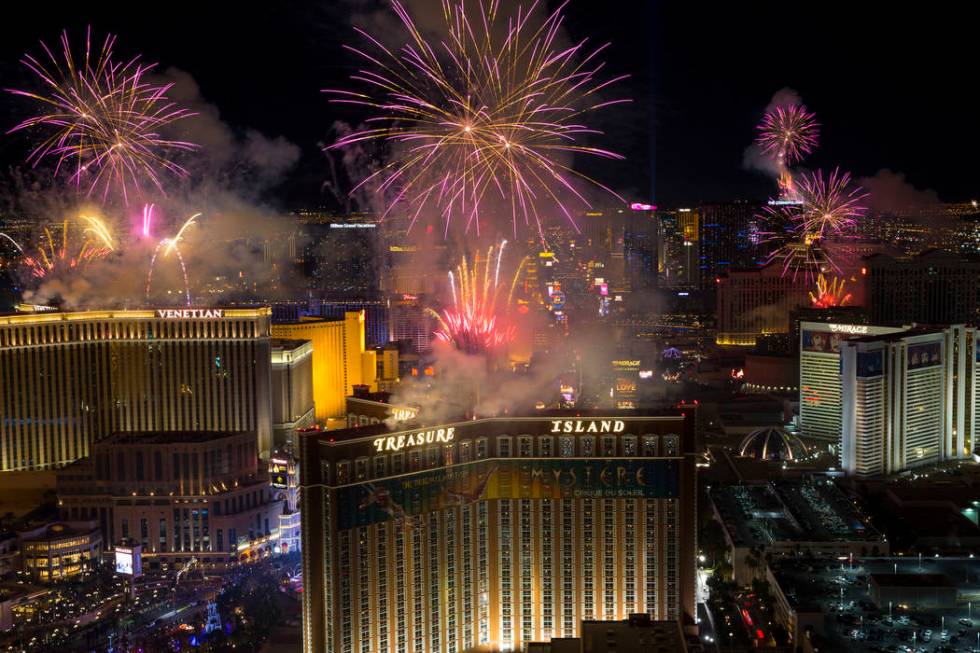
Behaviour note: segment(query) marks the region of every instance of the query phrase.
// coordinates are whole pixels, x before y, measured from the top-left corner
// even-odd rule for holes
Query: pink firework
[[[770,202],[763,213],[757,217],[760,223],[758,231],[754,234],[758,244],[764,244],[770,248],[763,264],[778,264],[782,276],[809,283],[814,282],[821,272],[832,270],[839,272],[838,266],[821,245],[821,239],[816,235],[806,230],[803,215],[803,205],[797,201],[776,200]]]
[[[808,112],[803,104],[792,104],[785,106],[778,106],[767,112],[757,127],[759,134],[755,140],[763,153],[774,158],[782,166],[789,166],[811,153],[817,147],[819,126],[813,113]]]
[[[500,272],[506,240],[496,248],[491,247],[482,262],[478,256],[471,267],[465,257],[454,275],[451,271],[449,277],[453,305],[440,313],[427,308],[428,313],[437,319],[440,328],[434,332],[438,339],[468,354],[478,354],[492,352],[510,343],[515,335],[515,327],[502,324],[503,315],[507,307],[501,297]]]
[[[811,174],[802,174],[796,182],[796,191],[801,204],[801,230],[819,239],[832,237],[847,238],[853,234],[854,228],[867,211],[866,199],[869,195],[859,187],[852,184],[849,173],[842,173],[836,168],[826,177],[821,171]]]
[[[62,53],[60,58],[42,41],[41,47],[46,55],[40,58],[27,54],[21,62],[36,75],[41,84],[38,91],[6,89],[12,93],[34,100],[40,112],[21,122],[8,132],[27,130],[37,134],[38,140],[26,159],[35,166],[46,160],[54,161],[55,175],[65,169],[72,184],[86,188],[86,195],[101,195],[104,202],[114,190],[126,204],[132,192],[139,194],[147,182],[163,193],[162,173],[183,176],[187,171],[169,158],[175,152],[196,149],[194,144],[161,135],[162,128],[193,114],[169,101],[166,95],[173,84],[158,84],[146,80],[156,64],[142,64],[137,56],[122,64],[113,58],[114,36],[109,34],[100,48],[93,49],[91,32],[87,30],[84,56],[76,61],[66,31],[61,36]]]
[[[390,146],[389,162],[356,186],[373,185],[388,199],[385,214],[401,205],[413,226],[420,216],[441,218],[446,234],[456,222],[479,233],[481,224],[495,210],[509,215],[515,236],[521,225],[533,225],[541,233],[543,221],[552,215],[563,216],[574,225],[573,206],[590,207],[581,185],[595,185],[618,197],[611,189],[573,169],[569,161],[574,154],[620,160],[622,155],[582,144],[581,138],[602,133],[587,123],[592,114],[627,99],[602,99],[599,94],[626,75],[601,82],[599,55],[607,46],[587,51],[585,41],[567,47],[558,43],[565,3],[542,21],[533,18],[544,2],[536,0],[511,12],[502,11],[500,0],[441,0],[447,37],[438,43],[422,33],[401,0],[390,1],[406,33],[406,45],[392,50],[363,30],[357,30],[371,45],[370,51],[347,48],[365,61],[367,66],[351,77],[364,89],[357,91],[326,89],[336,102],[368,107],[375,114],[367,121],[370,127],[343,136],[330,148],[346,148],[365,141],[382,140]]]

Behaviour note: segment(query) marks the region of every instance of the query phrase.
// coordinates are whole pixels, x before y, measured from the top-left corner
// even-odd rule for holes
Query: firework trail
[[[184,291],[187,306],[191,306],[191,299],[189,279],[185,263],[180,251],[170,239],[162,239],[156,247],[150,261],[145,291],[145,296],[148,301],[150,297],[154,269],[159,254],[163,249],[165,258],[171,249],[176,253],[182,273],[184,285]]]
[[[174,237],[162,239],[155,248],[149,264],[145,293],[146,300],[150,298],[151,289],[156,262],[160,253],[166,258],[172,253],[176,253],[183,276],[185,296],[187,305],[191,305],[191,299],[189,279],[184,259],[179,249],[179,245],[185,231],[192,226],[196,225],[196,220],[202,213],[195,213],[187,220],[183,224]]]
[[[802,230],[819,238],[834,237],[848,237],[868,209],[864,201],[869,194],[852,185],[849,173],[842,173],[835,169],[825,177],[820,170],[813,174],[805,174],[800,177],[796,188],[802,207]]]
[[[142,229],[141,231],[143,238],[148,238],[152,237],[152,224],[153,222],[155,205],[152,203],[144,204],[142,216]]]
[[[762,265],[779,264],[782,277],[790,277],[795,281],[801,277],[808,283],[813,282],[818,274],[826,269],[840,270],[837,265],[821,245],[819,237],[806,231],[801,202],[770,202],[762,214],[757,216],[762,225],[756,235],[760,244],[767,245],[770,249]]]
[[[603,64],[597,59],[607,45],[587,51],[585,40],[568,48],[557,45],[565,2],[541,22],[530,18],[543,2],[537,0],[511,14],[502,15],[499,0],[441,0],[448,38],[436,43],[423,35],[400,0],[390,2],[406,33],[408,43],[393,51],[363,30],[355,28],[371,45],[371,51],[347,47],[367,64],[351,78],[363,87],[362,91],[326,89],[335,102],[364,106],[374,111],[369,127],[343,136],[329,148],[345,148],[364,141],[381,140],[392,146],[392,161],[364,179],[351,192],[376,182],[379,192],[391,198],[383,215],[402,204],[413,226],[427,207],[443,221],[445,234],[457,220],[479,234],[485,206],[492,198],[507,207],[515,236],[521,224],[534,226],[542,234],[542,221],[555,211],[574,225],[571,202],[589,207],[580,185],[595,185],[622,200],[614,191],[561,162],[571,154],[621,160],[622,155],[581,144],[580,137],[602,133],[586,123],[591,114],[627,99],[602,100],[598,93],[628,76],[599,81]]]
[[[11,128],[8,133],[26,130],[37,131],[40,139],[26,158],[34,167],[46,160],[54,161],[56,176],[63,169],[68,170],[68,179],[78,187],[86,186],[88,196],[101,194],[103,203],[114,189],[128,205],[130,193],[141,193],[142,186],[148,182],[163,194],[162,173],[184,176],[187,171],[167,157],[177,152],[196,149],[196,144],[164,137],[160,132],[164,127],[194,114],[166,99],[172,84],[156,84],[145,79],[157,64],[143,64],[137,56],[124,63],[114,60],[115,36],[108,35],[100,48],[93,44],[90,28],[86,33],[84,56],[78,60],[74,55],[66,32],[62,32],[60,57],[42,41],[43,56],[24,55],[21,62],[36,75],[40,83],[39,91],[7,89],[11,93],[33,99],[40,112]]]
[[[845,291],[845,280],[836,277],[829,283],[824,275],[820,274],[817,278],[816,285],[817,293],[810,292],[809,295],[812,305],[817,308],[827,308],[847,306],[852,298],[852,294]]]
[[[13,246],[17,248],[19,252],[24,253],[23,249],[19,243],[6,233],[0,232],[0,238],[4,239],[10,242]]]
[[[449,277],[453,300],[452,306],[439,312],[426,308],[427,313],[435,317],[440,325],[435,334],[436,338],[468,354],[476,354],[492,352],[510,343],[516,334],[513,326],[506,326],[501,323],[508,306],[501,306],[499,275],[504,251],[507,241],[503,241],[498,247],[491,247],[482,262],[478,255],[471,266],[465,256],[454,274],[450,270]]]
[[[816,121],[813,113],[808,112],[803,104],[792,104],[787,106],[778,106],[766,113],[762,120],[757,126],[758,134],[756,142],[764,154],[774,158],[781,167],[789,166],[799,161],[815,149],[818,142],[819,125]]]
[[[62,221],[60,239],[50,227],[44,227],[44,234],[36,248],[36,253],[25,256],[24,263],[35,278],[42,279],[59,274],[72,272],[82,269],[92,261],[106,257],[115,249],[111,233],[100,219],[89,216],[81,216],[80,221],[88,225],[81,229],[81,238],[76,238],[73,233],[71,220]]]

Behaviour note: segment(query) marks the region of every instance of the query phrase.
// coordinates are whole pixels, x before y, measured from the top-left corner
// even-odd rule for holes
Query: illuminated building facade
[[[904,323],[939,324],[976,323],[980,307],[980,285],[976,281],[980,272],[980,260],[940,250],[929,250],[916,256],[895,258],[882,254],[870,257],[866,262],[867,276],[865,280],[867,302],[871,319],[878,324],[900,324]]]
[[[784,275],[781,263],[776,262],[756,269],[734,270],[716,277],[717,334],[716,343],[722,345],[755,346],[759,336],[770,334],[790,332],[790,313],[795,309],[809,304],[809,292],[812,286],[801,277],[794,279],[793,275]]]
[[[18,533],[18,538],[21,549],[21,563],[24,571],[30,574],[34,580],[46,583],[58,581],[78,575],[100,564],[103,547],[103,539],[96,523],[87,521],[49,523],[36,528]]]
[[[660,234],[660,253],[658,265],[661,286],[674,288],[693,288],[700,284],[700,275],[698,259],[700,213],[698,209],[681,208],[668,211],[658,211]]]
[[[526,418],[493,418],[390,432],[382,425],[301,436],[301,485],[304,652],[309,653],[459,653],[479,647],[519,650],[531,642],[577,635],[583,619],[622,619],[633,613],[648,613],[653,619],[695,621],[695,495],[693,425],[683,415],[641,416],[624,412],[608,416],[565,413]]]
[[[698,209],[700,218],[698,243],[699,261],[702,282],[707,288],[712,285],[716,276],[735,269],[755,267],[761,258],[762,249],[758,245],[756,218],[762,207],[758,204],[745,201],[736,201],[724,203],[709,203],[701,204]]]
[[[842,422],[840,350],[841,343],[851,338],[895,333],[905,329],[861,324],[846,324],[827,322],[805,322],[800,322],[800,363],[799,374],[800,408],[800,432],[803,437],[821,439],[836,443],[840,452]]]
[[[275,338],[309,340],[312,344],[313,392],[316,420],[323,421],[345,417],[345,397],[351,394],[354,385],[376,386],[377,361],[375,351],[365,349],[364,312],[347,312],[342,320],[302,318],[297,322],[272,324],[272,334]]]
[[[290,521],[286,488],[274,488],[266,464],[260,461],[254,433],[201,432],[120,433],[95,443],[91,457],[59,470],[57,486],[61,515],[68,520],[89,519],[98,524],[108,549],[126,540],[142,546],[143,564],[151,569],[196,558],[206,568],[222,568],[270,555],[280,550],[281,517]]]
[[[975,447],[977,362],[975,329],[956,324],[944,329],[916,329],[891,335],[866,337],[842,343],[841,354],[843,437],[841,458],[843,469],[850,474],[865,476],[894,473],[947,460],[964,459],[971,455]]]
[[[295,431],[313,426],[314,420],[313,377],[313,346],[310,341],[297,340],[273,339],[271,343],[271,375],[273,444],[275,448],[282,448],[289,442],[295,442]]]
[[[131,311],[51,312],[0,317],[0,471],[52,469],[88,455],[92,442],[113,432],[205,430],[246,431],[256,434],[261,450],[268,451],[271,443],[270,394],[270,313],[268,309],[171,309]]]

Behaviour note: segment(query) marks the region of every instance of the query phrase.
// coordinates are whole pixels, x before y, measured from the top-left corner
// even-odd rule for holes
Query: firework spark
[[[361,92],[326,89],[335,102],[365,106],[375,111],[369,127],[343,136],[330,148],[345,148],[364,141],[381,140],[391,145],[392,161],[361,181],[352,193],[369,183],[377,183],[379,192],[391,197],[384,215],[402,204],[413,226],[427,207],[443,220],[445,233],[456,220],[478,233],[491,198],[507,207],[515,237],[521,224],[534,225],[540,234],[551,207],[574,225],[571,203],[590,206],[579,185],[595,185],[618,197],[611,189],[571,168],[563,159],[577,154],[619,160],[622,155],[581,144],[580,137],[602,133],[586,124],[589,114],[627,99],[602,100],[598,93],[628,76],[599,81],[603,65],[597,59],[606,46],[589,51],[584,41],[567,48],[557,45],[565,3],[541,22],[531,18],[542,2],[534,0],[528,9],[519,7],[514,14],[502,15],[499,0],[442,0],[442,7],[448,38],[436,44],[422,34],[400,0],[391,3],[407,34],[407,44],[393,51],[363,30],[356,29],[371,44],[372,52],[348,47],[368,64],[351,78],[365,87]]]
[[[165,257],[166,256],[176,249],[186,230],[192,226],[196,225],[196,218],[200,217],[202,213],[195,213],[182,225],[175,236],[170,239],[165,239],[167,243],[167,247],[164,252]]]
[[[759,132],[756,141],[763,153],[774,158],[780,166],[788,166],[800,160],[816,148],[818,141],[819,126],[813,113],[808,112],[803,104],[792,104],[785,106],[778,106],[767,112],[756,128]]]
[[[754,235],[760,244],[766,245],[770,248],[763,264],[778,264],[783,277],[790,277],[795,281],[800,277],[808,283],[813,282],[818,274],[828,269],[839,270],[837,265],[822,246],[818,235],[808,232],[805,227],[806,223],[801,202],[770,202],[763,214],[757,216],[760,222],[760,229]]]
[[[69,169],[69,180],[78,187],[87,186],[87,195],[101,194],[104,202],[114,188],[128,205],[130,193],[139,193],[147,181],[163,193],[161,176],[165,172],[181,177],[187,172],[168,157],[176,152],[196,149],[196,144],[164,137],[160,132],[166,126],[194,114],[166,99],[172,84],[157,84],[146,79],[156,64],[143,64],[137,56],[124,63],[114,60],[115,36],[109,35],[100,48],[92,45],[91,29],[86,32],[84,57],[75,59],[66,31],[61,36],[62,53],[60,58],[42,41],[43,57],[26,54],[21,61],[41,81],[38,92],[11,89],[7,92],[33,99],[41,112],[18,124],[9,131],[36,130],[43,134],[26,159],[35,166],[48,159],[54,162],[56,175],[63,169]]]
[[[868,211],[864,201],[869,194],[852,185],[849,173],[842,173],[835,169],[825,177],[820,170],[813,174],[801,175],[796,186],[799,199],[802,204],[802,230],[818,238],[839,237],[846,237],[851,234],[858,221]]]
[[[428,308],[427,313],[435,317],[440,327],[435,333],[437,339],[450,344],[468,354],[475,354],[492,352],[510,343],[516,334],[513,326],[505,326],[501,321],[507,307],[499,301],[501,288],[499,277],[506,240],[497,247],[491,247],[482,262],[478,255],[471,266],[464,257],[455,274],[449,273],[450,286],[452,293],[452,305],[440,313]]]
[[[45,227],[43,235],[36,248],[36,252],[24,257],[24,263],[35,278],[41,279],[82,269],[93,261],[107,257],[114,249],[112,234],[100,219],[89,216],[81,216],[79,220],[87,226],[80,228],[67,218],[61,225],[60,235],[50,227]]]
[[[810,292],[809,295],[812,305],[817,308],[828,308],[845,306],[849,304],[853,296],[845,290],[845,280],[836,277],[829,283],[824,275],[820,274],[817,279],[816,285],[817,293]]]

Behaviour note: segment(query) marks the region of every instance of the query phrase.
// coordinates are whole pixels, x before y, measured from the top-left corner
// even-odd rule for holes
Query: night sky
[[[607,56],[609,74],[631,73],[634,78],[619,89],[637,101],[631,108],[610,110],[599,126],[609,132],[605,144],[628,155],[627,163],[584,168],[634,199],[650,199],[664,206],[738,198],[762,198],[773,191],[772,180],[742,167],[743,152],[754,136],[754,126],[775,91],[793,87],[822,123],[822,144],[807,167],[841,167],[862,178],[885,168],[902,172],[915,187],[934,189],[944,201],[966,200],[979,195],[976,154],[980,149],[980,116],[973,96],[978,58],[974,41],[980,9],[961,3],[918,3],[913,13],[894,3],[676,2],[643,3],[632,0],[571,0],[566,27],[571,38],[614,43]],[[351,9],[367,10],[373,0],[304,1],[247,3],[171,0],[163,3],[77,2],[20,3],[19,15],[6,15],[0,26],[0,85],[21,87],[30,82],[17,61],[25,50],[35,51],[39,37],[55,43],[59,31],[66,26],[79,40],[86,25],[119,34],[118,55],[136,54],[191,73],[205,98],[219,107],[222,119],[237,129],[255,128],[270,137],[283,136],[304,149],[300,163],[268,199],[290,206],[311,205],[325,201],[319,189],[328,172],[316,143],[325,140],[334,118],[356,121],[358,114],[329,105],[319,89],[344,83],[354,62],[339,46],[359,40],[351,28]],[[27,153],[23,138],[0,137],[0,162],[15,164]],[[0,104],[0,122],[6,128],[23,116],[24,102],[6,96]]]

